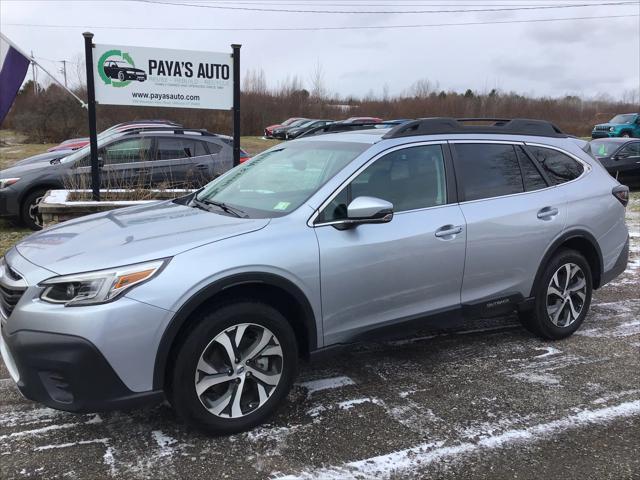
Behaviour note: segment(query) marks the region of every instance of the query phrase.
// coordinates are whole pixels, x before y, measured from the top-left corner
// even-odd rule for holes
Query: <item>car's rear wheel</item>
[[[38,210],[39,205],[48,190],[43,189],[39,189],[28,193],[22,201],[20,216],[21,221],[29,228],[33,230],[41,230],[43,226],[42,216]]]
[[[249,429],[265,421],[283,401],[291,387],[297,370],[298,352],[295,336],[290,325],[280,312],[265,304],[246,300],[222,305],[201,316],[196,326],[189,332],[175,356],[169,391],[172,404],[180,416],[190,425],[209,434],[229,434]]]
[[[125,76],[123,72],[118,72],[118,80],[122,82],[123,81],[125,80]]]
[[[526,328],[536,334],[549,339],[562,339],[574,333],[584,321],[590,305],[592,293],[592,279],[590,266],[582,254],[576,251],[567,249],[560,251],[553,256],[545,268],[544,272],[535,288],[535,303],[532,311],[521,314],[521,319]]]

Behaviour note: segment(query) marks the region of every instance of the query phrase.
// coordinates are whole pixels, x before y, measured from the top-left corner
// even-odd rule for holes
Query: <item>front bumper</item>
[[[607,130],[607,131],[601,130],[603,131],[598,130],[600,131],[592,131],[591,135],[592,139],[603,138],[616,137],[618,136],[615,131],[613,132]]]
[[[19,389],[25,397],[55,409],[78,412],[87,412],[129,408],[163,399],[163,393],[155,391],[145,392],[133,392],[126,387],[96,347],[88,341],[79,337],[38,331],[22,330],[6,336],[3,328],[2,337],[2,357]]]
[[[12,185],[8,187],[0,190],[0,217],[17,217],[20,215],[19,192],[14,189]]]

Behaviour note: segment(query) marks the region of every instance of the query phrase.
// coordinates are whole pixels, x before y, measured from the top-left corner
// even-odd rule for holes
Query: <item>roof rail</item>
[[[172,132],[176,134],[193,133],[197,133],[203,136],[211,136],[215,137],[219,135],[209,132],[204,129],[195,129],[171,126],[157,125],[159,126],[148,126],[133,128],[122,133],[127,135],[146,132],[146,133],[161,132]]]
[[[314,128],[298,136],[297,138],[333,133],[336,133],[349,131],[370,129],[377,128],[390,128],[399,124],[396,123],[387,124],[384,122],[370,122],[344,123],[337,122],[323,126]]]
[[[398,138],[411,136],[445,134],[498,134],[521,135],[565,138],[569,136],[552,123],[547,121],[531,119],[477,118],[464,118],[458,119],[443,117],[435,117],[431,118],[425,118],[402,124],[392,129],[383,136],[384,139]],[[491,122],[493,125],[464,125],[471,122]]]

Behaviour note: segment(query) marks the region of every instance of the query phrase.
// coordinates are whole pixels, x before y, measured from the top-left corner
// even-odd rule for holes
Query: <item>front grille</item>
[[[596,126],[595,129],[597,131],[609,131],[609,128],[611,127],[605,126]]]
[[[20,275],[14,270],[9,267],[4,260],[0,260],[0,317],[6,319],[10,316],[18,302],[26,290],[26,283]]]

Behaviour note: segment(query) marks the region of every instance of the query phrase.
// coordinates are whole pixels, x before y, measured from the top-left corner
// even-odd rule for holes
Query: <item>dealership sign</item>
[[[96,44],[93,50],[95,94],[96,102],[101,104],[211,109],[230,110],[233,106],[233,61],[231,53],[219,53],[139,47],[130,47]]]

